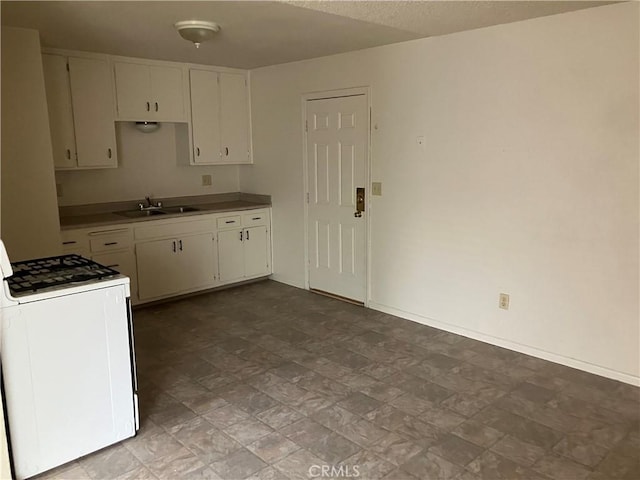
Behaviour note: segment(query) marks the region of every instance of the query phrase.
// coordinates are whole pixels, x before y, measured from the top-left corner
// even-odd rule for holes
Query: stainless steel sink
[[[195,212],[200,210],[199,208],[190,206],[177,206],[173,207],[166,207],[162,209],[162,211],[170,214],[181,213]]]
[[[152,216],[162,215],[166,215],[167,212],[160,210],[132,210],[128,211],[113,212],[118,215],[130,218],[144,218]]]

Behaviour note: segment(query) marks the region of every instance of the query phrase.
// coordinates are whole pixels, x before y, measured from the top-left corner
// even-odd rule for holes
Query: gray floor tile
[[[383,404],[381,402],[360,392],[355,392],[339,402],[338,405],[353,413],[360,415],[364,415],[377,408]]]
[[[372,451],[385,460],[397,466],[401,465],[407,462],[413,457],[421,453],[424,449],[412,441],[405,438],[393,432],[389,432],[374,445],[369,448]]]
[[[274,463],[301,448],[297,444],[289,440],[278,432],[273,432],[246,446],[248,449],[263,460],[269,464]]]
[[[433,480],[446,480],[455,478],[463,469],[461,467],[431,453],[427,453],[424,455],[417,455],[400,467],[417,478]]]
[[[252,453],[245,449],[241,449],[222,460],[215,462],[210,465],[211,469],[224,479],[243,479],[267,467],[266,463]]]
[[[280,404],[276,406],[254,415],[260,420],[274,429],[280,429],[303,418],[303,415],[289,407]]]

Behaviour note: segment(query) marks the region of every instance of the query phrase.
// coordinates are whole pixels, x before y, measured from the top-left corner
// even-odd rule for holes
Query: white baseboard
[[[635,376],[583,361],[515,342],[459,327],[416,314],[404,311],[396,308],[370,301],[367,306],[372,309],[413,321],[425,325],[487,343],[556,363],[581,370],[636,386],[640,386],[640,377]]]

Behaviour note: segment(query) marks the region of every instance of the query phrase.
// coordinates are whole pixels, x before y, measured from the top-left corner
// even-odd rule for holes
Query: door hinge
[[[69,73],[70,69],[69,64],[67,61],[66,65],[66,69]]]

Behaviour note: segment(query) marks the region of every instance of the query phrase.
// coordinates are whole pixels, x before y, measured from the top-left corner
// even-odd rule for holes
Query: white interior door
[[[365,94],[345,97],[306,101],[307,157],[309,196],[308,200],[309,284],[310,288],[361,302],[365,302],[366,290],[366,211],[356,216],[356,188],[365,188],[368,152],[368,126],[367,99]]]

